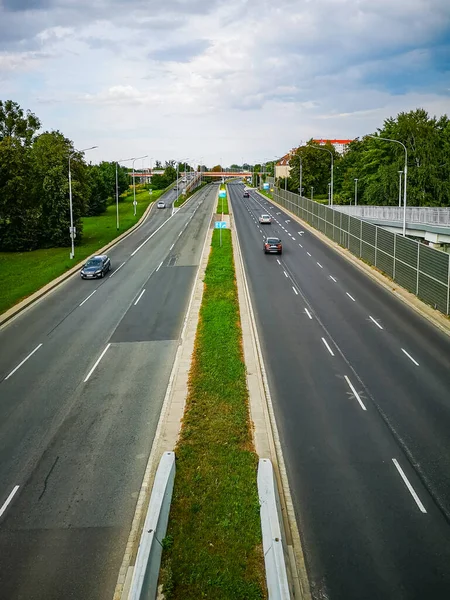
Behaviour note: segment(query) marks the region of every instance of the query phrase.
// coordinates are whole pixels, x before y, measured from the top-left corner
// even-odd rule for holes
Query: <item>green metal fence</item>
[[[366,262],[376,267],[400,285],[427,303],[446,315],[450,315],[450,255],[362,220],[351,216],[287,191],[275,188],[273,195],[274,201],[287,209]]]

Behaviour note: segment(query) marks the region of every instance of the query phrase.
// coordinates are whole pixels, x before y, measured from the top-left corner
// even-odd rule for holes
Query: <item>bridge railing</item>
[[[403,207],[371,206],[349,206],[335,205],[334,208],[339,211],[359,218],[380,221],[403,222]],[[450,208],[432,207],[406,207],[406,222],[409,224],[426,224],[438,226],[450,227]]]
[[[400,285],[436,309],[445,314],[450,315],[450,255],[446,253],[389,231],[337,209],[322,205],[293,193],[274,187],[273,200],[278,203],[366,262],[374,266]]]

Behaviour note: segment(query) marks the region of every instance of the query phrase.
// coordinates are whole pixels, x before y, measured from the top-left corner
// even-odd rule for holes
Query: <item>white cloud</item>
[[[448,0],[376,0],[280,0],[276,3],[266,0],[189,1],[171,0],[161,3],[136,0],[99,0],[64,3],[54,0],[54,6],[18,14],[4,13],[8,19],[15,19],[18,38],[3,37],[3,50],[0,24],[0,77],[16,90],[13,99],[38,113],[47,128],[58,128],[76,141],[91,142],[88,136],[95,136],[99,158],[112,158],[124,148],[146,154],[150,143],[161,159],[192,153],[210,157],[210,162],[229,161],[262,159],[279,153],[310,137],[353,137],[374,130],[387,117],[422,105],[434,114],[448,111],[448,85],[444,86],[444,58],[440,67],[439,44],[449,51],[450,7]]]

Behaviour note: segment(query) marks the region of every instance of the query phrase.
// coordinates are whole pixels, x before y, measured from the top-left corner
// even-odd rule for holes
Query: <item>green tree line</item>
[[[407,198],[409,206],[450,206],[450,121],[446,114],[440,117],[430,117],[424,109],[417,109],[385,120],[382,127],[373,134],[377,138],[383,137],[400,141],[406,146],[408,155],[407,170]],[[367,135],[351,142],[345,154],[341,156],[330,143],[322,147],[332,152],[334,161],[334,203],[353,204],[355,197],[355,179],[357,179],[357,204],[378,205],[398,205],[400,178],[399,171],[404,171],[405,153],[400,144],[375,139]],[[317,149],[311,139],[307,144],[297,149],[290,161],[291,172],[287,182],[287,188],[298,193],[300,176],[300,156],[302,164],[302,180],[303,194],[310,197],[312,186],[314,197],[327,197],[331,159],[329,153]],[[286,182],[283,180],[278,180],[278,185],[284,189]]]

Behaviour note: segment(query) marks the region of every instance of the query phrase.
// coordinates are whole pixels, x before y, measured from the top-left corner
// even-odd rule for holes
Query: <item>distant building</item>
[[[349,139],[314,139],[313,141],[315,144],[322,145],[329,143],[334,146],[335,150],[342,155],[344,154],[348,146],[353,140]]]
[[[290,172],[290,168],[289,163],[293,155],[297,152],[298,148],[294,148],[281,158],[278,161],[275,166],[275,178],[284,178],[289,177]],[[328,143],[332,144],[337,152],[342,155],[344,154],[348,146],[353,140],[349,139],[314,139],[313,142],[318,145],[324,145]]]

